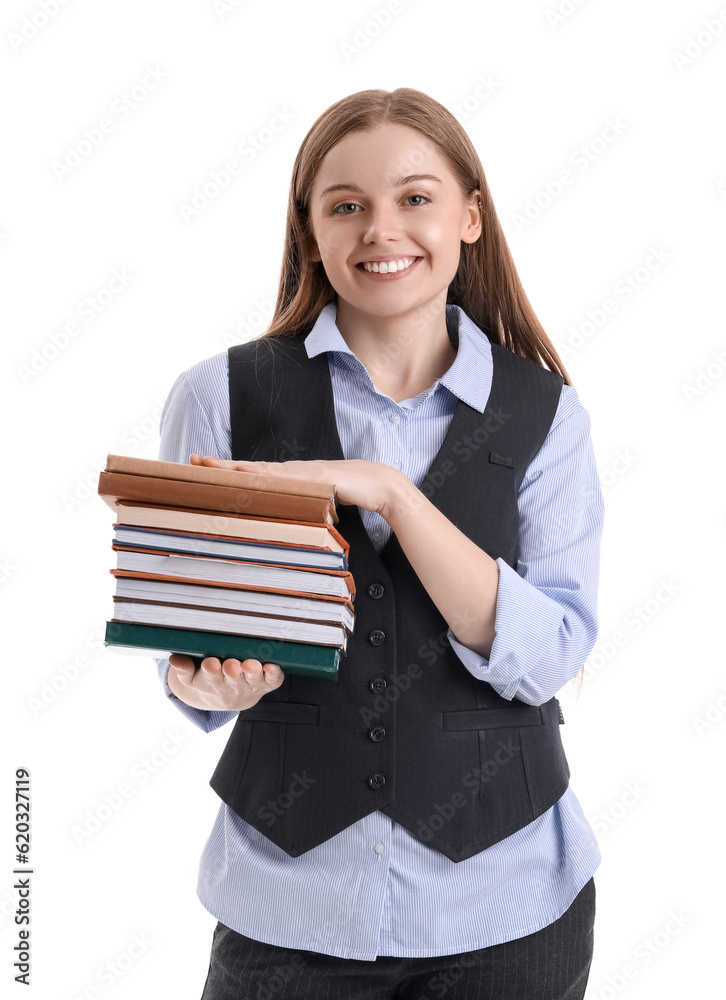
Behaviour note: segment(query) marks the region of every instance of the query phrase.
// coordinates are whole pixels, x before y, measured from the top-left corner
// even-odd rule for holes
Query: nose
[[[369,208],[366,214],[363,238],[366,243],[384,243],[388,240],[397,236],[400,232],[400,219],[396,218],[396,207],[390,205],[378,206]]]

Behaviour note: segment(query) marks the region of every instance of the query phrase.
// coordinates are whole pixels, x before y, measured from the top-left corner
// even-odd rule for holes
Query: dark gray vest
[[[447,624],[414,572],[394,533],[378,555],[365,529],[357,505],[338,505],[339,531],[350,544],[349,567],[356,583],[355,627],[335,681],[287,675],[283,684],[239,716],[210,782],[217,794],[241,817],[294,858],[314,848],[377,809],[401,824],[415,837],[458,863],[524,827],[553,805],[567,790],[570,772],[560,737],[561,712],[556,697],[538,707],[503,698],[488,683],[474,679],[447,641]],[[459,399],[447,434],[421,486],[422,492],[478,546],[516,569],[518,553],[518,490],[528,465],[544,441],[553,420],[564,379],[493,343],[493,384],[483,415]],[[308,359],[302,337],[285,336],[252,341],[229,348],[232,459],[252,461],[345,460],[338,434],[327,352]],[[459,334],[447,309],[447,325],[454,345]]]

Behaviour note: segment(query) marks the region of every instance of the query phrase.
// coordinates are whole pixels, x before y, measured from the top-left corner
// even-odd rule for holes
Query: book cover
[[[222,660],[232,658],[242,660],[252,658],[264,663],[275,663],[285,672],[324,679],[337,680],[341,654],[338,648],[288,642],[281,640],[259,639],[221,633],[207,633],[202,631],[118,622],[111,620],[106,623],[104,645],[158,651],[165,656],[176,653],[202,658],[212,656]]]

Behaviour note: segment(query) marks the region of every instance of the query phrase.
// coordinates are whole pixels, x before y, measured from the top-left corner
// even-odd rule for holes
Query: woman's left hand
[[[240,462],[190,454],[190,464],[200,465],[268,475],[295,478],[334,485],[336,500],[342,504],[354,504],[368,510],[377,512],[385,518],[395,486],[401,482],[401,477],[406,478],[402,472],[384,463],[353,459],[336,461],[314,460],[297,460],[281,462],[268,462],[262,461]]]

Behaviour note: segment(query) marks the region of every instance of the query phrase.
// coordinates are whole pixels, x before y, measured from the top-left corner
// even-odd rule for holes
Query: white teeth
[[[409,257],[386,262],[364,262],[363,266],[367,271],[371,271],[375,273],[392,273],[403,270],[410,266],[417,258],[412,258]]]

